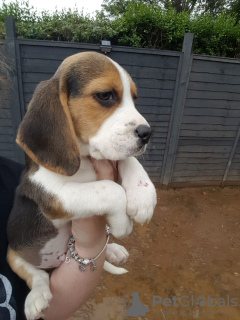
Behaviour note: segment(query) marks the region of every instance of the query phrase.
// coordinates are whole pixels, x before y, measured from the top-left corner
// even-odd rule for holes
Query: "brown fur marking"
[[[32,287],[33,275],[28,272],[24,267],[25,266],[20,265],[16,262],[17,258],[21,258],[22,259],[18,253],[10,248],[11,247],[8,247],[7,258],[7,260],[12,270],[21,278],[26,281],[29,288],[32,289]]]
[[[88,143],[89,139],[96,134],[98,130],[106,119],[110,117],[117,108],[121,102],[123,93],[123,88],[121,80],[119,74],[117,70],[112,70],[111,72],[107,72],[100,77],[91,81],[84,89],[81,95],[81,97],[70,100],[69,104],[69,108],[71,113],[77,136],[85,143]],[[94,99],[93,94],[97,92],[112,91],[110,90],[115,90],[119,97],[119,101],[115,103],[114,107],[109,108],[105,108],[102,106]]]

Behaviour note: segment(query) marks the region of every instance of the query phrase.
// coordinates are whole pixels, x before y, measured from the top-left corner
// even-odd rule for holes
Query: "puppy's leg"
[[[82,218],[88,218],[97,215],[106,215],[106,219],[108,224],[111,228],[112,235],[117,238],[122,238],[127,236],[132,232],[133,222],[126,213],[126,205],[127,203],[125,190],[118,184],[112,181],[105,180],[86,183],[80,183],[71,181],[67,182],[55,174],[49,172],[45,169],[41,167],[38,171],[33,174],[30,179],[35,186],[42,188],[49,194],[50,194],[56,197],[54,201],[51,202],[51,208],[48,208],[48,213],[44,211],[46,204],[42,203],[40,198],[35,201],[42,207],[47,218],[52,219],[61,219],[63,218],[72,220]]]
[[[44,311],[49,305],[50,300],[52,299],[52,295],[49,286],[49,277],[48,273],[35,267],[21,258],[17,252],[9,248],[7,258],[9,264],[13,271],[20,277],[27,282],[28,285],[31,290],[26,299],[25,304],[25,313],[28,320],[33,320],[42,316],[43,316]]]
[[[111,263],[115,263],[117,264],[124,263],[128,260],[129,256],[129,254],[127,250],[122,246],[115,243],[112,243],[107,245],[106,256],[106,260]]]
[[[157,201],[156,190],[147,173],[137,159],[132,157],[126,159],[118,161],[119,176],[120,176],[123,188],[125,189],[127,198],[127,211],[128,215],[132,218],[138,223],[142,224],[146,222],[149,222],[152,217]]]

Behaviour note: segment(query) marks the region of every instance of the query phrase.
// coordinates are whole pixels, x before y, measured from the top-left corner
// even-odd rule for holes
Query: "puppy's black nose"
[[[143,144],[147,144],[151,136],[152,132],[150,127],[146,125],[140,125],[136,128],[136,132],[138,136],[141,140]]]

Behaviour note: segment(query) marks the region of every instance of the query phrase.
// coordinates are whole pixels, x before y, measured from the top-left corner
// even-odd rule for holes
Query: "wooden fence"
[[[137,108],[146,118],[153,128],[154,132],[151,142],[146,154],[140,160],[148,172],[155,184],[161,187],[240,185],[240,61],[235,59],[196,55],[191,54],[193,34],[186,34],[184,39],[182,52],[143,49],[113,46],[112,51],[108,55],[119,63],[130,73],[137,85],[139,97],[137,101]],[[18,39],[16,36],[13,18],[7,18],[6,22],[7,32],[7,41],[0,46],[6,49],[5,55],[7,63],[11,68],[8,94],[4,99],[0,111],[0,155],[24,163],[24,155],[22,151],[15,143],[16,132],[37,84],[43,80],[49,79],[54,73],[64,58],[75,53],[85,51],[100,51],[100,45]],[[4,93],[0,89],[0,95]]]

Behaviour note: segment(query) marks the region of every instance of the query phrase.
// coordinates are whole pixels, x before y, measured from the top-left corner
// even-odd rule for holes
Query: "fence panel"
[[[185,34],[183,46],[183,52],[178,52],[122,47],[114,46],[108,56],[119,63],[130,73],[138,88],[138,98],[136,104],[137,109],[145,116],[153,129],[153,134],[146,153],[140,160],[156,185],[163,187],[214,185],[231,185],[240,184],[240,60],[197,55],[191,53],[193,34]],[[24,163],[24,152],[14,143],[17,129],[32,97],[34,90],[39,82],[48,79],[53,75],[64,58],[76,53],[86,51],[93,51],[100,52],[100,45],[18,39],[16,38],[13,19],[6,19],[7,35],[6,48],[7,64],[11,66],[10,78],[6,81],[8,86],[7,95],[3,96],[3,90],[0,86],[1,103],[0,116],[0,155]]]
[[[193,60],[192,69],[185,104],[184,113],[182,121],[177,153],[171,185],[174,186],[181,185],[220,185],[223,179],[237,134],[240,123],[240,88],[239,83],[240,67],[240,63],[232,59],[208,58],[199,56],[195,56]],[[238,179],[236,174],[240,167],[235,161],[234,165],[230,166],[229,176],[226,180],[233,179]]]

